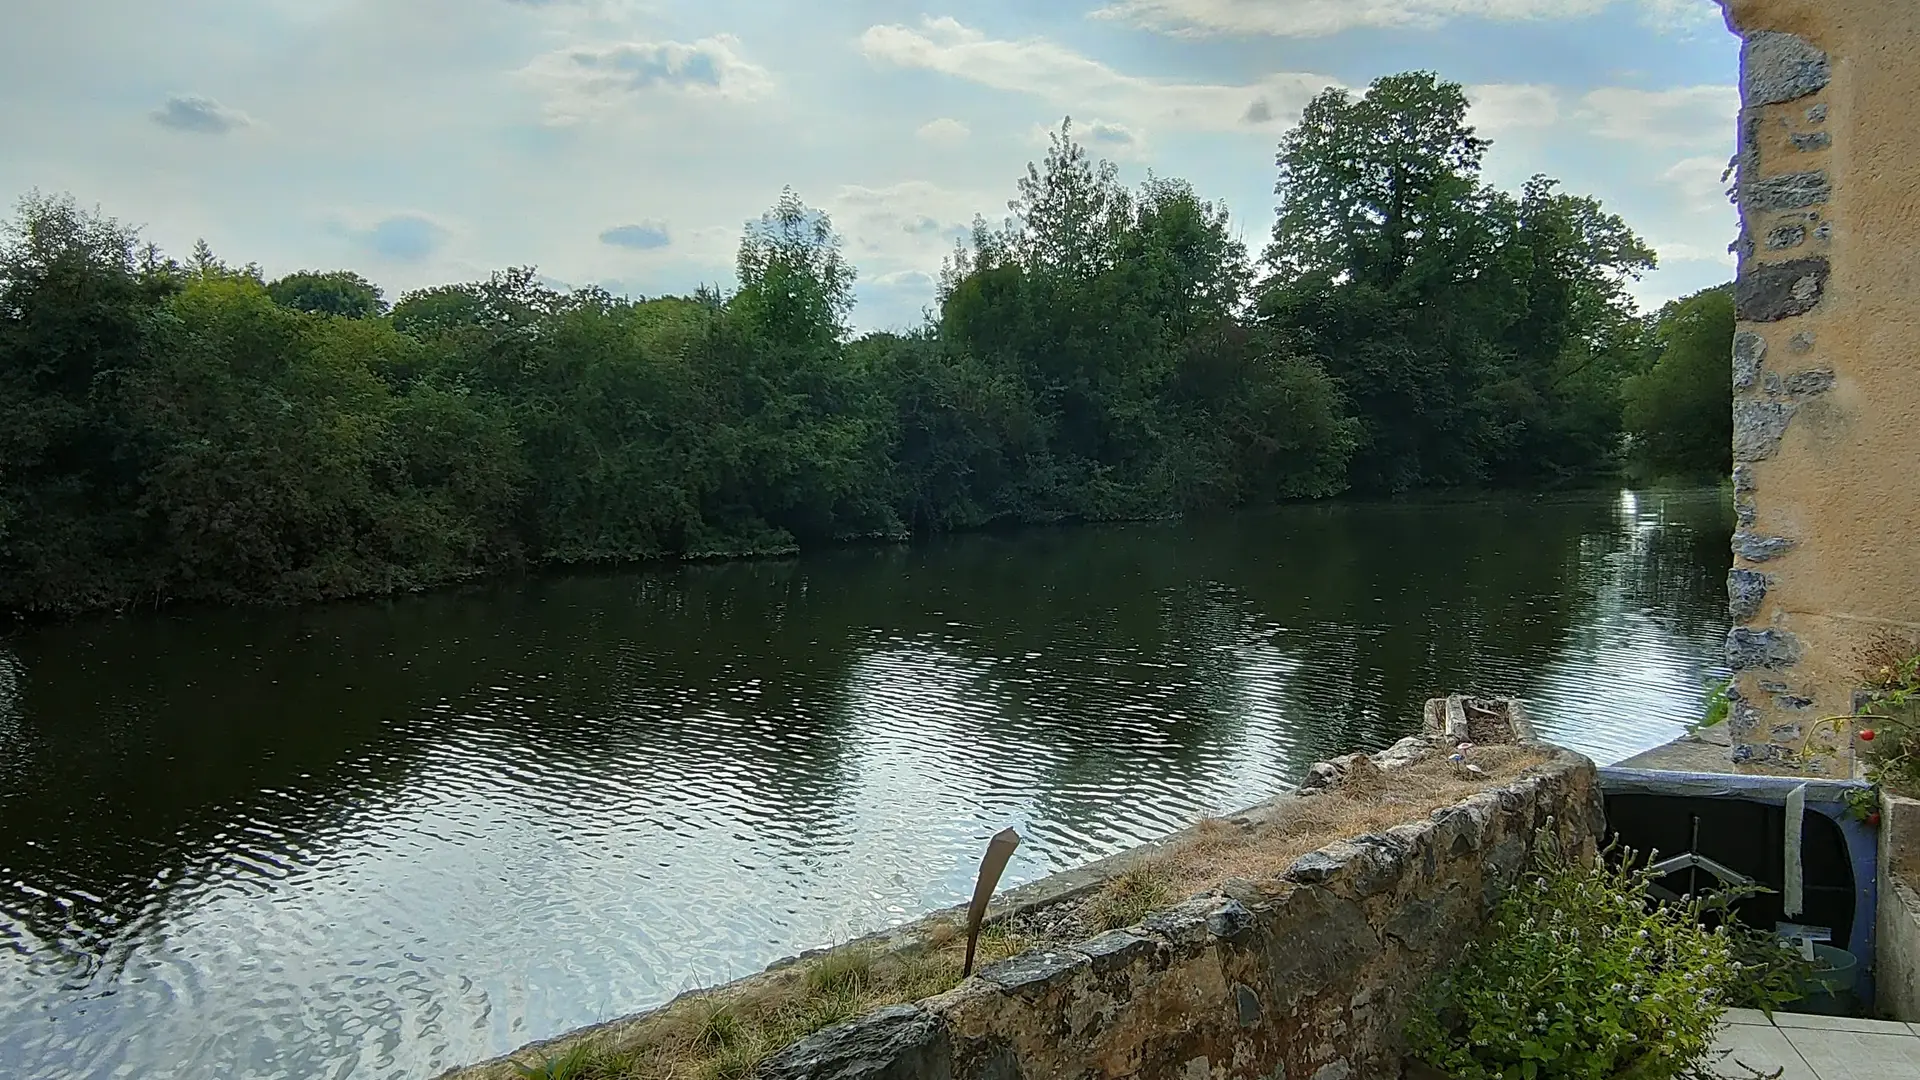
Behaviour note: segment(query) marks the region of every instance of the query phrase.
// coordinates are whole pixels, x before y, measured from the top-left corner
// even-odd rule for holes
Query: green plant
[[[1878,826],[1880,816],[1880,787],[1877,783],[1868,788],[1848,790],[1842,798],[1850,817],[1868,824]]]
[[[1741,900],[1772,891],[1755,886],[1723,889],[1701,898],[1697,911],[1703,922],[1719,925],[1728,938],[1730,954],[1741,974],[1727,1001],[1728,1007],[1755,1009],[1769,1014],[1802,997],[1815,969],[1815,963],[1802,957],[1794,945],[1774,933],[1739,921],[1733,909]]]
[[[1696,735],[1725,721],[1730,713],[1732,680],[1728,678],[1710,684],[1705,703],[1705,710],[1701,719],[1689,728],[1689,735]]]
[[[730,1007],[723,1005],[713,1009],[701,1019],[695,1037],[697,1044],[713,1049],[724,1049],[739,1044],[746,1036],[745,1026],[737,1013]]]
[[[1859,711],[1868,726],[1857,727],[1856,734],[1868,763],[1867,776],[1875,782],[1909,794],[1920,793],[1920,655],[1907,655],[1884,664],[1868,678],[1868,701]]]
[[[1544,870],[1523,879],[1498,906],[1488,934],[1428,987],[1429,1002],[1407,1027],[1412,1051],[1456,1080],[1673,1080],[1706,1077],[1717,1024],[1745,975],[1733,934],[1724,926],[1709,930],[1703,923],[1712,902],[1698,898],[1664,906],[1648,900],[1652,875],[1628,853],[1619,864],[1570,865],[1543,854]]]
[[[869,949],[849,946],[833,949],[812,964],[806,971],[805,983],[809,993],[816,996],[838,997],[856,993],[872,983],[874,971],[874,956]]]
[[[1100,929],[1109,930],[1131,925],[1155,911],[1171,904],[1175,898],[1171,871],[1164,865],[1152,859],[1138,859],[1113,876],[1089,906],[1089,913]]]
[[[514,1065],[519,1080],[585,1080],[592,1063],[592,1048],[585,1042],[575,1044],[564,1052],[547,1058],[537,1065]]]

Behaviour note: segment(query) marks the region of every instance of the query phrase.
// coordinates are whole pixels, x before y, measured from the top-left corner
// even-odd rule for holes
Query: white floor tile
[[[1819,1031],[1802,1029],[1779,1029],[1820,1080],[1913,1080],[1920,1075],[1920,1039],[1912,1035],[1870,1034],[1848,1031]],[[1733,1031],[1754,1031],[1750,1028],[1737,1028]]]
[[[1893,1021],[1867,1020],[1844,1017],[1776,1012],[1773,1017],[1774,1025],[1784,1030],[1809,1030],[1911,1036],[1913,1031],[1908,1025]]]
[[[1782,1080],[1832,1080],[1817,1076],[1788,1039],[1785,1033],[1773,1027],[1742,1025],[1731,1025],[1721,1031],[1716,1048],[1732,1052],[1714,1063],[1714,1072],[1730,1080],[1751,1080],[1755,1070],[1764,1075],[1780,1069]]]

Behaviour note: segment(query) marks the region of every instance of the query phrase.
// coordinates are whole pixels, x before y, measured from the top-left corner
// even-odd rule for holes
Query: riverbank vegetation
[[[304,600],[417,588],[511,566],[778,552],[809,544],[1011,524],[1148,518],[1334,495],[1482,484],[1543,485],[1609,474],[1621,466],[1627,428],[1650,454],[1704,459],[1709,418],[1728,409],[1720,324],[1683,306],[1643,319],[1625,290],[1655,257],[1616,215],[1540,176],[1516,194],[1488,185],[1461,87],[1418,72],[1319,96],[1281,144],[1273,241],[1257,258],[1237,240],[1225,209],[1170,177],[1129,188],[1063,129],[1020,181],[1003,224],[980,220],[946,265],[928,323],[903,333],[851,334],[854,274],[827,217],[789,192],[742,236],[734,290],[630,301],[593,288],[555,292],[529,267],[386,299],[354,272],[301,272],[273,280],[199,247],[183,262],[141,243],[136,231],[63,197],[27,196],[0,245],[0,610],[55,613],[176,601]],[[1702,374],[1717,347],[1718,384]]]

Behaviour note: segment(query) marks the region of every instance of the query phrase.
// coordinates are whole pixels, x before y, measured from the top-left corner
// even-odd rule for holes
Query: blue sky
[[[1204,196],[1224,200],[1255,250],[1271,227],[1275,143],[1314,92],[1418,67],[1467,84],[1480,130],[1494,140],[1487,174],[1507,188],[1543,171],[1621,212],[1661,254],[1663,264],[1636,291],[1650,305],[1730,278],[1736,219],[1718,180],[1733,147],[1738,47],[1712,0],[978,0],[946,6],[871,0],[70,0],[14,7],[0,49],[0,196],[66,191],[127,221],[176,254],[204,237],[221,257],[267,270],[357,268],[389,294],[531,262],[554,281],[653,295],[729,281],[739,233],[789,185],[831,214],[860,273],[861,328],[908,326],[930,301],[941,258],[977,212],[997,221],[1018,177],[1064,115],[1133,181],[1148,171],[1190,179]]]

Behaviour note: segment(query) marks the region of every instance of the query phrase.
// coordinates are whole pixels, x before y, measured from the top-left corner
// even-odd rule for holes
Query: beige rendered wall
[[[1736,531],[1728,593],[1735,626],[1728,639],[1729,661],[1736,673],[1732,731],[1735,763],[1763,771],[1851,772],[1855,748],[1850,730],[1831,737],[1812,736],[1818,720],[1850,713],[1863,670],[1877,656],[1920,643],[1920,0],[1721,0],[1729,24],[1743,39],[1738,187],[1743,227],[1738,246],[1737,331],[1733,362]],[[1802,763],[1796,752],[1811,740],[1839,752]]]

